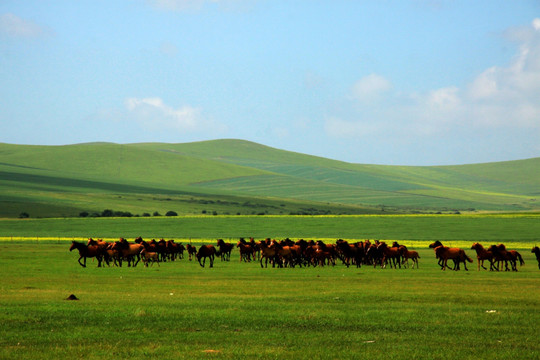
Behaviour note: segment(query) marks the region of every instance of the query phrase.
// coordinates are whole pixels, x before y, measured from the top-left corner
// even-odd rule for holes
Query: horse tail
[[[469,256],[465,254],[465,257],[468,262],[472,263],[473,261],[473,259],[469,257]]]
[[[520,264],[522,267],[525,263],[522,257],[519,252],[516,251],[516,254],[520,262]]]

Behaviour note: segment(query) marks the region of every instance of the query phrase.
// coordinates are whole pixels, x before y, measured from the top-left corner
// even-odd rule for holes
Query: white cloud
[[[216,2],[219,0],[148,0],[148,3],[157,8],[164,10],[176,11],[197,10],[203,7],[205,3],[210,2]]]
[[[504,132],[504,130],[520,131],[530,137],[540,132],[540,19],[535,19],[529,26],[513,29],[506,34],[514,34],[508,38],[517,43],[519,50],[508,66],[492,66],[481,73],[462,89],[454,86],[431,90],[421,94],[392,92],[391,81],[374,73],[359,80],[352,87],[353,101],[348,112],[342,110],[341,116],[329,116],[325,121],[325,130],[329,136],[337,138],[362,137],[369,138],[391,136],[400,141],[407,138],[412,142],[428,136],[443,136],[460,133],[481,134],[493,131]]]
[[[161,98],[156,97],[150,98],[127,98],[125,101],[125,106],[132,116],[145,128],[153,131],[170,129],[182,132],[203,132],[220,133],[226,131],[226,125],[218,124],[202,115],[202,110],[189,105],[185,105],[179,108],[174,108],[165,104]]]
[[[391,83],[385,78],[379,75],[375,74],[371,74],[362,78],[355,83],[352,88],[352,97],[358,100],[371,101],[392,88]]]
[[[220,9],[231,11],[242,11],[249,10],[256,1],[257,0],[146,0],[148,4],[156,8],[167,11],[175,11],[179,12],[190,11],[197,11],[202,9],[209,4],[218,4]]]
[[[0,34],[4,34],[11,37],[24,38],[35,38],[52,34],[52,31],[49,29],[41,26],[32,21],[23,19],[11,13],[7,13],[0,15]]]

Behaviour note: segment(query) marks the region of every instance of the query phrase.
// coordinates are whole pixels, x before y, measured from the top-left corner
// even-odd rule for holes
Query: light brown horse
[[[112,250],[118,250],[122,258],[128,261],[128,267],[131,266],[136,267],[140,260],[140,251],[145,247],[141,244],[132,244],[128,242],[125,238],[120,238],[120,240],[115,242],[112,247]],[[121,261],[120,264],[121,267]]]
[[[441,265],[441,270],[445,270],[447,267],[447,262],[450,258],[455,262],[454,270],[459,270],[459,262],[464,262],[465,270],[468,271],[466,264],[466,260],[467,261],[472,263],[474,261],[469,257],[468,257],[463,249],[457,248],[452,248],[444,246],[442,244],[439,240],[429,245],[429,248],[433,248],[436,256],[439,260],[439,265]]]
[[[276,247],[270,247],[268,243],[265,241],[261,241],[259,245],[260,251],[260,264],[262,269],[263,267],[263,259],[265,259],[265,267],[267,268],[268,264],[268,260],[270,260],[272,267],[275,267],[275,264],[278,258],[277,256],[277,252],[275,248]]]
[[[212,268],[213,267],[214,259],[216,252],[216,248],[212,245],[201,245],[199,249],[196,256],[199,263],[201,267],[205,267],[205,263],[207,258],[209,259],[210,264],[210,268]],[[201,264],[201,259],[203,259],[203,261]]]
[[[411,259],[413,263],[412,265],[412,269],[414,269],[415,263],[418,270],[418,259],[420,258],[418,252],[413,250],[408,250],[406,246],[402,245],[401,244],[398,248],[402,258],[403,258],[402,263],[402,264],[406,264],[408,268],[408,260]]]
[[[86,267],[86,259],[95,257],[98,261],[98,267],[101,267],[102,260],[105,252],[105,250],[100,247],[96,245],[91,245],[89,246],[82,243],[73,240],[69,250],[70,252],[74,249],[78,250],[80,256],[78,260],[79,264],[83,267]],[[82,264],[81,259],[83,259],[83,263]]]
[[[487,250],[479,243],[475,242],[472,246],[471,249],[475,250],[477,254],[478,267],[478,271],[480,271],[480,267],[481,267],[486,270],[488,269],[484,266],[484,261],[487,260],[490,262],[490,271],[493,271],[494,264],[493,263],[493,254],[492,252]]]

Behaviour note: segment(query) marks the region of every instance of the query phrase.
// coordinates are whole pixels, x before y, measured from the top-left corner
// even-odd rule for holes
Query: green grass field
[[[540,354],[539,331],[540,273],[530,253],[523,251],[526,263],[517,273],[477,271],[472,263],[469,272],[440,271],[431,250],[420,248],[420,269],[386,269],[336,267],[261,269],[258,263],[239,263],[236,251],[231,262],[216,261],[214,269],[204,268],[186,259],[150,267],[97,268],[91,261],[86,269],[77,264],[78,254],[68,252],[69,241],[57,243],[13,241],[0,243],[0,267],[3,275],[0,280],[0,358],[11,359],[83,358],[88,359],[116,358],[202,359],[213,358],[307,359],[350,358],[388,359],[479,359],[537,359]],[[63,300],[74,293],[80,301]]]
[[[530,249],[538,240],[540,215],[512,215],[436,216],[374,216],[323,217],[276,216],[147,218],[53,219],[0,220],[0,292],[0,358],[19,359],[82,358],[154,358],[165,359],[246,358],[325,359],[329,358],[418,359],[493,358],[537,359],[540,354],[539,334],[540,273]],[[183,241],[214,243],[218,236],[235,242],[238,236],[322,238],[331,243],[338,237],[352,239],[375,238],[396,240],[420,252],[420,269],[347,268],[343,266],[309,268],[261,269],[258,263],[240,263],[236,250],[230,262],[216,261],[214,269],[204,268],[186,259],[148,268],[97,268],[93,261],[84,269],[77,262],[78,254],[68,251],[71,239],[84,239],[89,236],[116,237],[158,237],[165,235]],[[449,245],[462,247],[474,258],[470,245],[478,240],[486,244],[503,242],[523,255],[526,264],[516,273],[476,271],[476,264],[469,264],[470,271],[441,271],[427,244],[436,238]],[[80,301],[63,300],[74,293]]]

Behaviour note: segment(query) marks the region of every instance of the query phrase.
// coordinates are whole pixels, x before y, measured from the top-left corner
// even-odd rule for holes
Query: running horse
[[[508,264],[509,260],[513,271],[517,271],[517,260],[519,260],[522,267],[525,264],[522,257],[521,257],[520,253],[515,250],[507,250],[504,244],[500,244],[498,245],[492,245],[487,249],[493,252],[494,256],[494,260],[497,261],[497,266],[496,268],[498,272],[500,268],[500,263],[504,261],[505,267],[505,271],[509,271]]]
[[[218,239],[217,241],[217,245],[219,248],[219,254],[222,261],[230,261],[231,252],[234,247],[234,245],[230,243],[226,243],[223,239]]]
[[[198,261],[201,267],[205,267],[205,263],[207,257],[208,258],[210,262],[210,266],[212,269],[216,251],[215,247],[212,245],[201,245],[196,255]],[[201,264],[201,259],[203,259],[203,261]]]
[[[80,256],[78,260],[79,264],[83,267],[86,267],[86,259],[95,257],[98,261],[98,267],[101,267],[101,265],[105,251],[104,249],[97,245],[86,245],[80,242],[72,241],[69,251],[71,252],[74,248],[78,250]],[[83,259],[84,263],[81,262],[81,259]]]
[[[540,268],[540,248],[537,246],[536,246],[532,248],[531,253],[533,253],[537,256],[536,257],[538,264],[539,270]]]
[[[466,260],[467,261],[472,263],[474,261],[469,257],[468,257],[463,249],[457,248],[452,248],[444,246],[442,244],[439,240],[429,245],[429,249],[430,248],[434,249],[436,256],[439,260],[438,264],[441,266],[441,270],[445,270],[447,267],[447,262],[450,258],[455,262],[454,270],[459,270],[459,262],[464,262],[465,270],[468,271],[466,264]]]
[[[477,254],[478,267],[478,271],[480,271],[480,267],[481,267],[486,270],[488,269],[484,266],[484,260],[489,260],[490,264],[490,271],[493,271],[494,267],[494,261],[493,263],[494,256],[492,251],[489,251],[484,248],[480,243],[475,242],[472,246],[471,249],[475,250]]]

